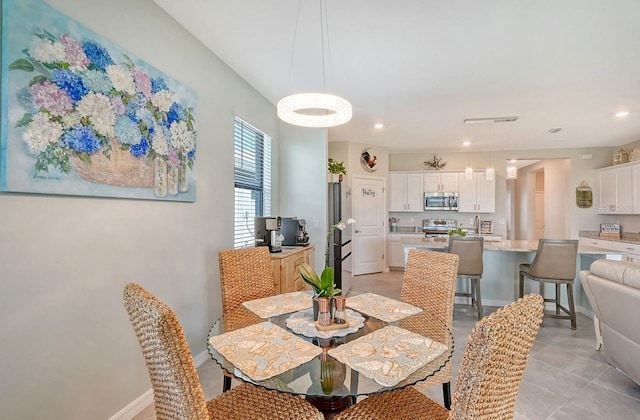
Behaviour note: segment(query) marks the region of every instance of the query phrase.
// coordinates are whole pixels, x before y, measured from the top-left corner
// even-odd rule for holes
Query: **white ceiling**
[[[354,141],[384,146],[394,153],[435,149],[441,152],[461,150],[463,140],[470,137],[472,151],[490,150],[616,146],[640,140],[640,0],[453,0],[326,0],[329,51],[325,52],[326,91],[341,95],[353,104],[353,118],[349,123],[329,130],[330,141]],[[319,0],[302,0],[295,47],[292,53],[298,4],[297,0],[154,0],[273,104],[286,95],[306,90],[323,91]],[[463,125],[464,118],[520,116],[516,123]],[[631,112],[626,119],[615,118],[615,113],[624,110]],[[547,129],[563,127],[558,134],[547,134]],[[381,131],[372,127],[376,121],[386,125]]]

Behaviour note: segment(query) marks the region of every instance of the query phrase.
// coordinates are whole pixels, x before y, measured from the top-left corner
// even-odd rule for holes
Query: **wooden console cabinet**
[[[278,294],[303,290],[309,288],[300,275],[300,264],[303,262],[313,266],[313,253],[314,249],[311,245],[306,247],[297,247],[293,249],[286,249],[279,253],[270,254],[274,275],[274,280],[276,292]]]

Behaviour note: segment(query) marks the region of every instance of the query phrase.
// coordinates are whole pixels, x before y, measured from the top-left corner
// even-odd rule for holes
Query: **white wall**
[[[282,161],[289,163],[280,168],[281,189],[280,202],[281,216],[294,216],[305,219],[310,240],[310,244],[314,246],[314,269],[320,274],[324,268],[324,258],[326,247],[327,217],[327,129],[313,129],[296,127],[283,122],[280,129],[281,136],[280,151]]]
[[[274,168],[287,167],[288,161],[279,159],[279,124],[272,105],[150,0],[128,1],[49,0],[53,6],[198,92],[198,195],[196,203],[186,203],[14,194],[0,194],[0,320],[0,417],[4,419],[68,419],[109,418],[151,387],[140,350],[122,303],[123,286],[130,281],[140,283],[169,304],[181,319],[193,354],[203,353],[208,329],[221,313],[217,253],[232,246],[233,190],[233,118],[235,114],[274,137]],[[314,139],[314,158],[305,160],[306,174],[325,180],[326,151]],[[316,200],[315,182],[300,190],[286,202],[306,201],[317,206],[314,211],[324,216],[324,199]],[[279,212],[278,169],[274,174],[274,212]],[[296,141],[287,137],[290,146]]]

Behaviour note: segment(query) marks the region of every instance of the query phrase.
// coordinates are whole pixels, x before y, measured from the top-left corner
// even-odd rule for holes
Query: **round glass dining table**
[[[340,412],[355,402],[357,397],[380,393],[409,386],[425,380],[439,371],[449,363],[453,352],[453,338],[450,328],[442,321],[426,310],[394,322],[389,323],[364,314],[364,326],[356,331],[343,337],[317,338],[296,334],[287,327],[286,320],[293,314],[289,313],[269,318],[270,322],[321,348],[322,353],[305,363],[278,375],[262,381],[255,381],[242,374],[239,369],[214,348],[209,338],[265,321],[241,305],[219,319],[211,328],[207,342],[210,355],[227,373],[243,381],[268,389],[298,395],[302,395],[324,413]],[[447,349],[441,354],[421,367],[393,386],[384,386],[342,363],[328,354],[328,350],[335,348],[380,329],[388,325],[396,326],[446,345]],[[347,307],[350,297],[360,293],[351,291],[347,296]]]

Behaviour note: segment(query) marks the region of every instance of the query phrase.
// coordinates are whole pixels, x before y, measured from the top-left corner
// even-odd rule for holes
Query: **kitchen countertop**
[[[301,252],[309,249],[313,249],[314,247],[310,245],[306,246],[281,246],[282,252],[272,253],[269,254],[271,258],[284,258],[289,256],[295,253]]]
[[[538,246],[538,241],[512,240],[504,240],[492,242],[484,241],[484,251],[536,252]],[[405,248],[415,248],[441,250],[448,248],[448,238],[418,238],[411,237],[403,239],[402,243]],[[583,254],[595,254],[618,255],[624,254],[623,252],[583,245],[579,245],[578,253]]]
[[[622,233],[620,238],[602,237],[599,236],[600,231],[580,231],[578,235],[582,238],[597,239],[610,241],[614,242],[618,242],[634,244],[640,244],[640,234],[636,233]]]

